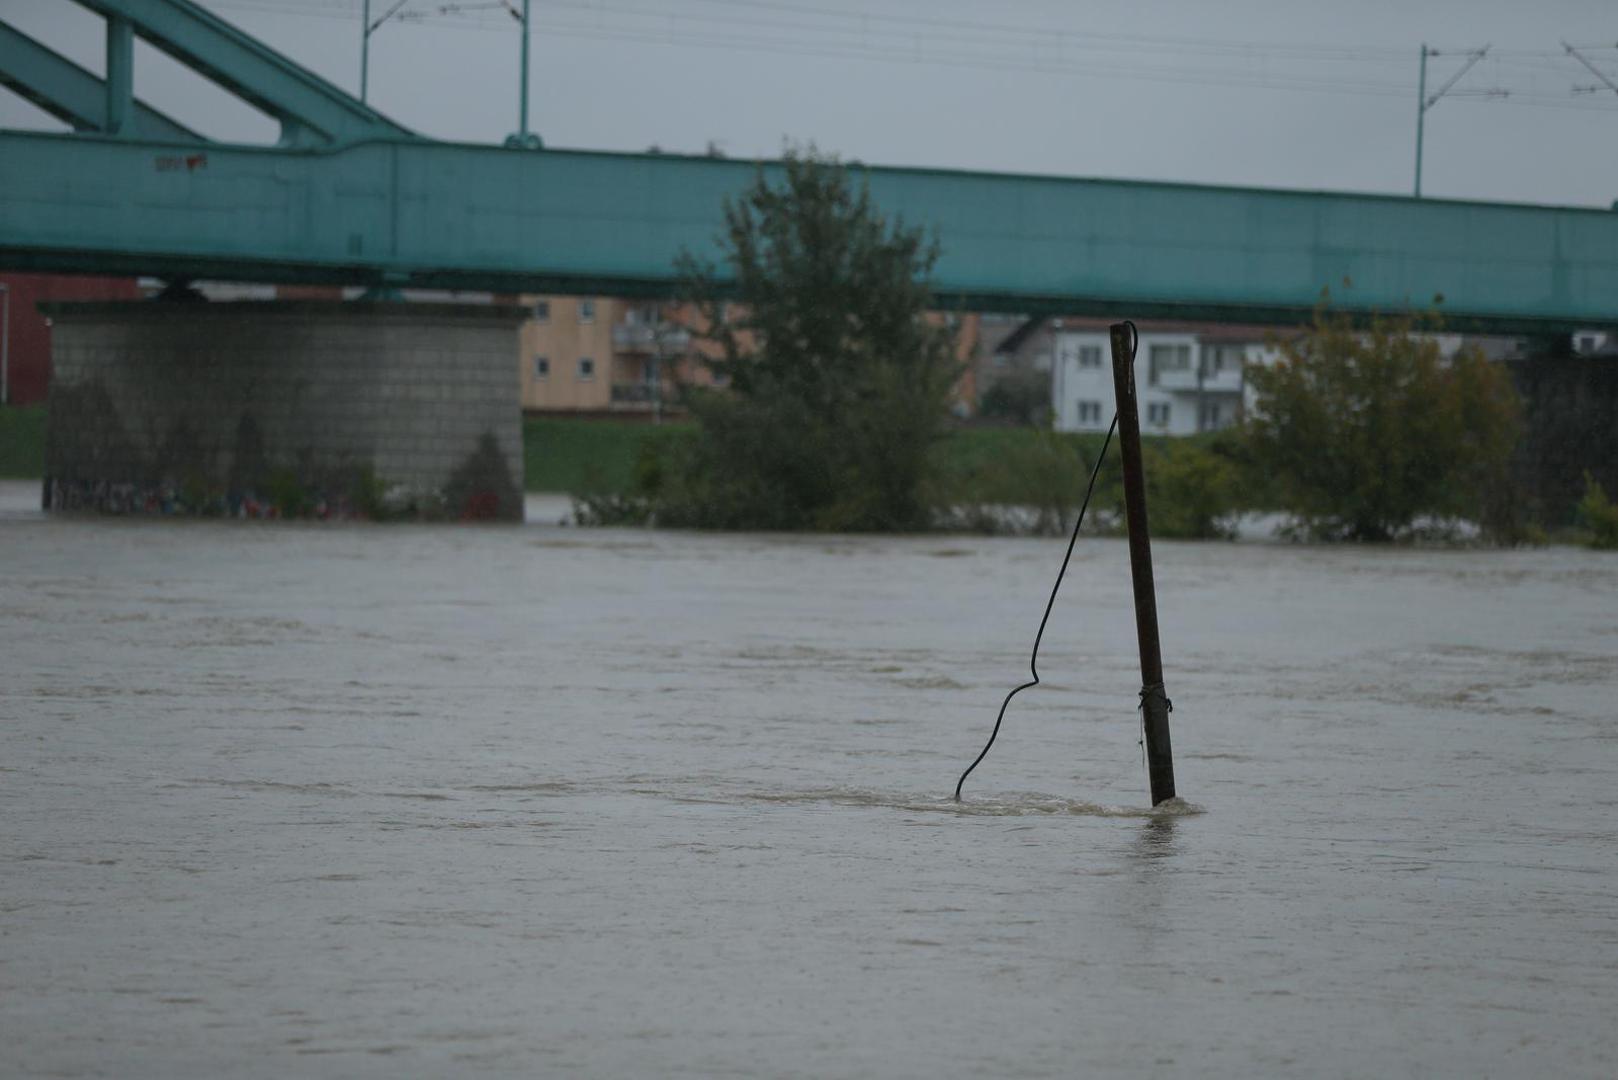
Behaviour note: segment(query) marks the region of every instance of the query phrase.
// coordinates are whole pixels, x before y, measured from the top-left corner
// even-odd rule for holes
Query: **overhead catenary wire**
[[[1128,79],[1143,82],[1393,98],[1409,96],[1408,81],[1401,76],[1378,80],[1318,68],[1335,64],[1388,67],[1404,52],[1378,46],[1341,46],[1280,42],[1241,42],[1181,37],[1120,34],[849,10],[763,0],[696,0],[697,4],[827,17],[826,23],[793,23],[688,9],[669,11],[604,0],[547,0],[538,7],[545,15],[533,32],[560,38],[605,40],[979,69]],[[415,0],[398,18],[403,22],[455,29],[511,32],[501,4]],[[214,8],[350,19],[358,0],[209,0]],[[1562,95],[1521,91],[1459,92],[1467,99],[1523,106],[1618,111],[1618,105],[1594,101],[1571,90]],[[1095,52],[1201,56],[1208,60],[1249,60],[1260,66],[1192,67],[1177,61],[1173,67],[1105,62],[1084,54]],[[1571,64],[1565,53],[1542,50],[1495,50],[1490,55],[1530,62]],[[1309,71],[1276,70],[1278,63],[1307,64]]]

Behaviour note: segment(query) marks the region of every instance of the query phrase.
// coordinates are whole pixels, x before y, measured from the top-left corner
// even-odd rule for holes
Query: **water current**
[[[1158,589],[1179,788],[1188,805],[1151,812],[1138,740],[1138,673],[1124,544],[1082,539],[1043,645],[1040,686],[1014,701],[997,747],[952,803],[954,778],[981,746],[1004,692],[1025,678],[1032,635],[1063,548],[1060,540],[716,535],[562,528],[394,527],[48,519],[13,485],[0,516],[0,1076],[150,1077],[421,1076],[925,1077],[1618,1076],[1618,557],[1565,548],[1514,551],[1327,548],[1265,544],[1157,544]]]

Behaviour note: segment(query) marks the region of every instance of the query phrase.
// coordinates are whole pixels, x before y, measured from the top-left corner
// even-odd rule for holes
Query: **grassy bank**
[[[45,409],[43,405],[0,407],[0,479],[36,479],[44,475]]]
[[[654,426],[645,423],[529,417],[524,423],[525,480],[528,491],[558,493],[628,493],[633,487],[636,467],[649,443],[654,451],[658,440],[676,439],[695,431],[693,424],[683,422]],[[1025,460],[1036,448],[1047,447],[1075,462],[1091,462],[1103,439],[1100,435],[1058,435],[1025,428],[982,428],[951,431],[939,449],[946,480],[953,489],[986,501],[1017,501],[1003,474],[1005,463]]]
[[[646,443],[679,436],[695,429],[688,422],[653,425],[647,423],[553,418],[526,418],[523,425],[525,484],[528,491],[556,493],[622,493],[632,489],[636,467]]]
[[[549,493],[628,493],[633,487],[636,468],[648,444],[681,437],[694,430],[692,423],[680,422],[656,426],[645,423],[557,418],[526,418],[522,424],[526,490]],[[1102,443],[1100,435],[1058,435],[1025,428],[981,428],[952,431],[939,448],[947,484],[962,496],[987,502],[1027,502],[1030,494],[1022,489],[1047,479],[1029,465],[1039,463],[1042,450],[1063,459],[1064,472],[1093,460]],[[41,405],[0,409],[0,479],[36,479],[44,474],[45,408]]]

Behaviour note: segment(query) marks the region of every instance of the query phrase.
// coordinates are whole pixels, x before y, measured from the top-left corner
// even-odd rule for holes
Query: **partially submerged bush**
[[[997,454],[950,478],[948,508],[941,513],[941,527],[987,533],[1023,532],[1050,536],[1068,532],[1081,502],[1092,463],[1073,439],[1050,431],[1028,430],[1015,433],[1020,437],[1000,440]]]
[[[1611,550],[1618,549],[1618,505],[1612,502],[1603,488],[1590,474],[1585,473],[1585,494],[1578,505],[1578,518],[1581,525],[1589,531],[1588,545],[1598,549]]]
[[[1231,462],[1209,448],[1188,442],[1168,448],[1145,448],[1143,464],[1147,483],[1149,529],[1154,536],[1182,539],[1232,539],[1236,534],[1236,521],[1240,508],[1241,487],[1236,469]]]
[[[1407,533],[1419,518],[1462,518],[1486,522],[1499,492],[1508,484],[1508,460],[1520,433],[1519,403],[1507,370],[1467,348],[1445,361],[1435,339],[1413,335],[1426,327],[1409,318],[1376,318],[1367,329],[1320,309],[1308,334],[1280,343],[1281,357],[1273,366],[1250,368],[1247,378],[1259,395],[1246,429],[1254,465],[1271,479],[1282,508],[1296,517],[1303,532],[1316,539],[1386,541]]]

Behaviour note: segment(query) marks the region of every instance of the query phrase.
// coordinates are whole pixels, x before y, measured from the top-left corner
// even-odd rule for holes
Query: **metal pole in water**
[[[1134,370],[1135,333],[1132,324],[1112,324],[1110,332],[1127,526],[1143,686],[1141,704],[1152,802],[1155,806],[1175,796],[1175,790],[1168,718],[1170,705],[1164,689],[1151,555]]]

